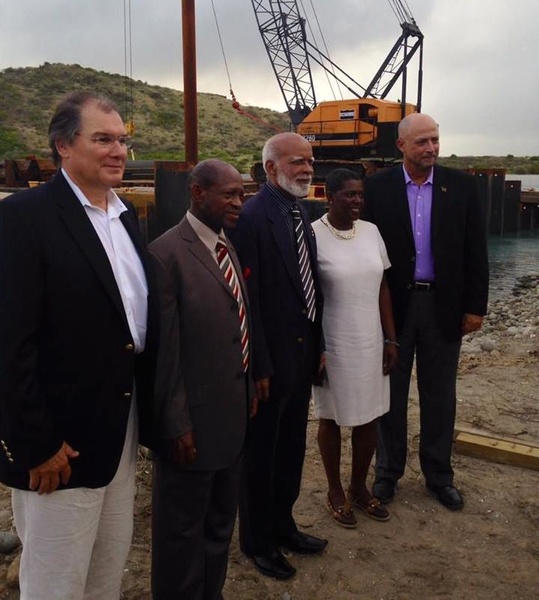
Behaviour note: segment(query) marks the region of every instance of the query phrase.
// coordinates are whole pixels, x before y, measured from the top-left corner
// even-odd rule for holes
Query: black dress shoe
[[[395,495],[396,486],[396,482],[385,478],[383,478],[376,481],[373,486],[372,491],[373,496],[377,498],[382,504],[389,504],[393,499]]]
[[[326,539],[318,538],[302,532],[296,530],[296,532],[280,537],[278,541],[280,545],[295,553],[304,554],[314,554],[322,552],[329,542]]]
[[[266,576],[282,580],[291,578],[296,572],[296,570],[278,550],[275,550],[267,555],[254,555],[251,557],[255,566],[259,572]]]
[[[441,486],[434,486],[428,485],[427,487],[430,492],[442,505],[451,510],[459,510],[463,508],[464,504],[463,498],[458,489],[451,485]]]

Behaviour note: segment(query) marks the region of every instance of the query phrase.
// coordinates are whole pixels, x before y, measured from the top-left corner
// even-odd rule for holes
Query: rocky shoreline
[[[485,353],[499,354],[505,342],[520,340],[524,342],[526,346],[535,342],[536,352],[539,345],[539,273],[531,272],[518,278],[510,296],[497,299],[490,305],[481,330],[464,337],[461,350],[463,357]]]

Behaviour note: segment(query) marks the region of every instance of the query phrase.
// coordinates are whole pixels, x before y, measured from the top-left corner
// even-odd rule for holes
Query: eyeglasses
[[[125,135],[115,136],[107,134],[96,134],[88,137],[90,140],[100,146],[107,148],[109,148],[113,146],[116,141],[123,147],[130,149],[133,145],[131,136]],[[77,132],[76,135],[81,136],[82,138],[82,134]]]

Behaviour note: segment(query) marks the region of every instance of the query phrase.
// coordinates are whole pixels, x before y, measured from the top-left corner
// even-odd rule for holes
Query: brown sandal
[[[351,489],[348,492],[348,501],[353,507],[360,510],[369,517],[375,520],[383,522],[390,520],[390,514],[388,508],[381,503],[376,497],[372,497],[366,504],[361,502],[359,499],[352,494]]]
[[[357,521],[351,506],[347,500],[344,505],[335,508],[332,503],[328,493],[325,505],[329,513],[337,524],[345,528],[353,528],[357,527]]]

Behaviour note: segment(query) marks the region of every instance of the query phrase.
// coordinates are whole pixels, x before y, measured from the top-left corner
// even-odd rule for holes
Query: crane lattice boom
[[[292,123],[296,126],[317,105],[316,101],[309,60],[309,56],[306,46],[305,21],[300,15],[296,0],[251,0],[255,13],[260,33],[262,37],[272,66],[279,83]]]

